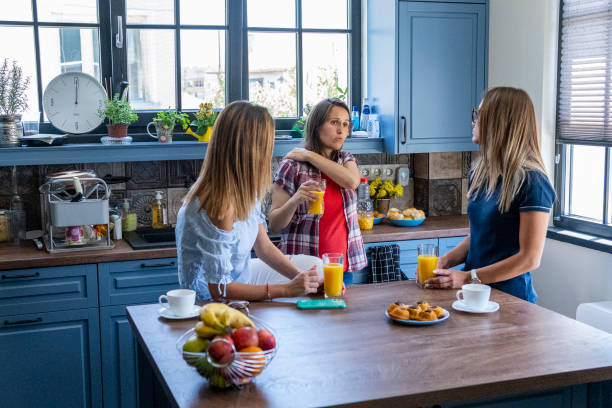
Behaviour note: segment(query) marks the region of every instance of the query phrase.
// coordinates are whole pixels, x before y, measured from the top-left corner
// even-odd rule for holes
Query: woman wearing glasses
[[[357,195],[355,191],[360,181],[360,173],[355,159],[350,153],[340,150],[349,132],[350,120],[350,113],[347,105],[339,99],[331,98],[319,102],[308,116],[305,133],[305,148],[294,148],[280,164],[274,175],[271,210],[268,217],[270,232],[282,232],[280,246],[281,251],[287,254],[302,254],[318,256],[331,252],[344,254],[344,270],[350,272],[357,271],[365,267],[367,263],[362,238],[357,219]],[[319,198],[314,192],[323,190],[321,181],[325,181],[323,204],[324,210],[322,215],[309,212],[309,206]]]
[[[472,112],[473,132],[473,141],[481,146],[479,158],[470,174],[468,183],[468,213],[470,224],[470,234],[456,248],[439,258],[435,278],[428,279],[426,287],[435,288],[459,288],[464,284],[472,282],[483,283],[528,301],[535,303],[537,298],[532,282],[531,271],[539,266],[544,246],[550,210],[555,199],[555,193],[547,175],[540,152],[535,110],[531,100],[524,90],[507,87],[498,87],[490,90],[484,95],[480,108]],[[448,269],[465,262],[465,271]]]
[[[227,297],[231,299],[252,300],[271,299],[277,297],[293,297],[318,291],[321,281],[315,269],[303,273],[272,244],[267,234],[258,199],[264,196],[271,183],[271,163],[274,139],[274,123],[266,108],[254,106],[247,102],[238,101],[230,104],[221,112],[214,126],[204,162],[199,177],[187,194],[179,211],[176,225],[179,280],[181,286],[195,290],[199,299]],[[254,261],[263,262],[270,266],[267,273],[260,273],[263,268],[252,268]],[[252,248],[260,259],[250,260]]]

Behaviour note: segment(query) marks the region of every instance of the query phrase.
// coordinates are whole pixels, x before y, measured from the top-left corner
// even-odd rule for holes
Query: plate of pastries
[[[407,208],[402,210],[395,208],[391,208],[387,213],[387,218],[393,225],[405,227],[409,226],[413,227],[421,224],[425,219],[425,215],[424,211],[414,208]]]
[[[374,218],[373,224],[376,225],[380,223],[384,218],[385,217],[383,213],[376,211],[375,210],[373,214]]]
[[[436,324],[446,320],[450,314],[447,310],[439,306],[431,305],[426,301],[418,301],[412,304],[405,304],[397,301],[390,304],[386,312],[386,316],[393,321],[401,324],[418,326]]]

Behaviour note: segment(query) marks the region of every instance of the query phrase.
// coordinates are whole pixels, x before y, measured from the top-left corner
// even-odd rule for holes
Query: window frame
[[[175,30],[175,97],[176,109],[192,113],[194,109],[181,110],[181,86],[180,33],[181,29],[226,29],[225,44],[226,93],[226,103],[238,100],[249,100],[248,67],[248,33],[251,29],[247,25],[247,0],[226,0],[226,24],[222,26],[212,25],[180,25],[180,0],[173,0],[175,18],[173,24],[127,24],[125,0],[97,0],[98,23],[71,23],[39,22],[37,14],[37,0],[31,0],[32,8],[32,21],[16,21],[0,20],[0,26],[32,26],[34,33],[34,44],[36,67],[36,81],[38,89],[38,105],[40,113],[40,133],[59,133],[49,122],[43,122],[42,94],[44,90],[42,86],[39,27],[86,27],[98,29],[100,38],[100,70],[102,78],[112,78],[111,90],[115,88],[123,78],[127,78],[127,69],[126,28],[165,29]],[[306,32],[335,33],[348,33],[348,82],[349,106],[361,106],[361,2],[357,0],[347,0],[348,22],[348,29],[302,29],[301,24],[301,12],[302,0],[294,0],[296,5],[296,28],[287,29],[291,32],[299,32],[296,37],[296,84],[298,117],[275,118],[278,129],[290,129],[302,112],[303,100],[303,75],[301,43],[302,33]],[[159,110],[137,110],[140,119],[129,127],[130,134],[146,134],[146,126]],[[122,17],[123,48],[116,48],[115,43],[118,16]],[[105,134],[106,130],[103,124],[91,132],[77,136]],[[267,27],[259,31],[276,31]]]
[[[557,195],[557,199],[553,207],[553,226],[562,228],[582,233],[608,238],[612,238],[612,225],[609,221],[611,216],[612,206],[610,202],[610,185],[612,181],[612,146],[603,146],[599,143],[580,142],[574,143],[566,143],[556,140],[554,162],[555,166],[554,185]],[[566,184],[572,182],[565,179],[567,174],[572,171],[572,156],[571,151],[574,145],[588,145],[601,146],[605,148],[604,170],[604,186],[602,223],[588,218],[566,214],[566,209],[571,205],[566,198],[567,193]],[[560,0],[558,34],[557,76],[555,138],[559,133],[559,122],[561,71],[563,7],[565,2]]]

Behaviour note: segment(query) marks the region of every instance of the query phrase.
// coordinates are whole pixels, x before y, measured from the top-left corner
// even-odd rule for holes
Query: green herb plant
[[[189,121],[187,113],[180,113],[176,111],[170,110],[158,112],[154,118],[158,124],[160,126],[165,129],[170,129],[174,128],[177,122],[180,123],[184,131],[189,125]]]
[[[110,125],[128,125],[138,120],[138,116],[132,108],[128,100],[119,98],[119,94],[117,92],[112,99],[105,100],[104,107],[98,110],[99,117],[108,119]]]
[[[22,68],[17,65],[16,61],[13,61],[12,66],[9,66],[8,58],[5,58],[0,69],[0,115],[14,115],[26,111],[28,107],[27,98],[25,93],[29,85],[30,78],[23,75]]]
[[[204,135],[208,129],[208,128],[213,126],[218,114],[217,112],[213,112],[212,107],[212,103],[203,103],[199,105],[199,111],[194,114],[194,118],[191,125],[196,127],[195,133],[200,136]]]

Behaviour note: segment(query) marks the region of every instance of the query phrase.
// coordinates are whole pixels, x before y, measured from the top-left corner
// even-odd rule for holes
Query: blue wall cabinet
[[[102,407],[102,390],[100,364],[100,342],[98,308],[92,308],[42,313],[5,316],[0,319],[0,360],[2,364],[0,387],[0,405],[4,407]]]
[[[368,99],[378,113],[386,152],[392,153],[439,152],[477,150],[477,146],[471,141],[471,109],[477,107],[486,88],[487,78],[487,38],[488,2],[476,1],[468,3],[450,2],[423,2],[380,0],[369,0],[368,5]]]

